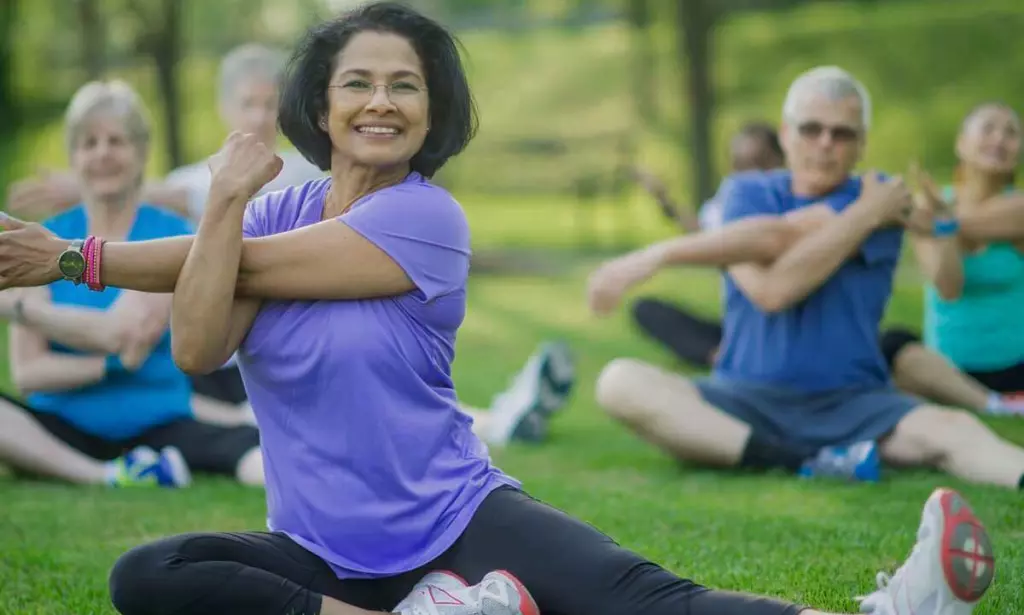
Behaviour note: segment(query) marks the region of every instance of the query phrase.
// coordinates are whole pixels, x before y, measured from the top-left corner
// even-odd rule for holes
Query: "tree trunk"
[[[649,28],[651,21],[650,8],[648,0],[627,0],[627,14],[631,28],[634,65],[631,72],[631,83],[634,105],[643,126],[659,126],[656,102],[657,98],[654,90],[656,58]]]
[[[97,80],[102,77],[105,67],[105,43],[103,23],[97,0],[77,0],[78,17],[81,25],[81,32],[82,55],[88,80]]]
[[[12,165],[10,161],[16,160],[18,130],[22,123],[22,119],[19,114],[20,107],[14,81],[13,68],[14,49],[13,32],[17,18],[18,0],[0,0],[0,118],[4,118],[0,123],[0,161],[5,161],[0,167],[0,186],[6,185],[13,177]]]
[[[713,196],[715,189],[711,127],[714,111],[714,91],[711,74],[715,21],[715,13],[711,5],[714,0],[679,0],[677,4],[677,27],[680,62],[686,69],[687,78],[684,95],[689,102],[694,186],[692,197],[694,203],[700,203]]]
[[[172,168],[176,168],[184,163],[182,151],[181,128],[180,124],[181,112],[177,74],[177,66],[180,60],[181,52],[181,0],[163,0],[161,11],[161,20],[158,31],[152,33],[155,37],[155,43],[151,49],[151,54],[156,67],[158,84],[163,106],[166,131],[168,159]]]

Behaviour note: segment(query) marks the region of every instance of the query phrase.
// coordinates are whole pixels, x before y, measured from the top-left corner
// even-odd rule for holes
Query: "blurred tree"
[[[11,178],[9,161],[13,158],[16,146],[17,131],[20,125],[19,102],[15,90],[13,63],[14,53],[14,39],[12,35],[17,17],[18,0],[0,0],[0,118],[4,118],[0,123],[0,185],[6,185]]]
[[[136,52],[150,58],[155,66],[158,86],[164,114],[168,160],[173,168],[184,163],[182,152],[180,101],[177,74],[177,66],[182,55],[181,30],[182,0],[123,0],[125,9],[135,18],[136,27],[133,38],[133,47]]]
[[[98,0],[75,0],[81,31],[82,57],[85,67],[87,78],[92,81],[101,78],[105,68],[104,24],[102,18]]]
[[[631,72],[633,97],[641,125],[656,126],[660,124],[655,103],[657,98],[654,90],[655,84],[655,69],[656,63],[654,46],[650,31],[651,15],[649,0],[627,0],[627,9],[626,16],[631,28],[634,64]]]

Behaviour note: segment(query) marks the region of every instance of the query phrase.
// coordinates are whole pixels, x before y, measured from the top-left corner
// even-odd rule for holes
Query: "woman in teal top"
[[[955,184],[946,188],[942,195],[926,180],[919,206],[933,209],[940,217],[934,237],[915,236],[913,242],[922,272],[928,279],[925,300],[925,344],[941,353],[962,370],[992,390],[1003,393],[1024,392],[1024,298],[1024,233],[1019,221],[1024,213],[1024,193],[1014,190],[1013,181],[1021,145],[1021,123],[1015,112],[1003,104],[987,103],[976,107],[965,119],[956,145],[959,162]],[[947,211],[947,221],[940,220]]]
[[[246,483],[263,484],[258,431],[252,426],[224,427],[202,423],[193,418],[190,380],[173,362],[169,332],[170,296],[59,282],[44,287],[0,293],[0,317],[13,321],[10,338],[11,376],[26,402],[5,396],[0,404],[0,461],[30,472],[81,483],[141,483],[182,486],[188,483],[189,469],[235,476]],[[191,233],[186,218],[139,202],[151,131],[138,96],[126,84],[93,82],[83,87],[70,103],[66,120],[66,139],[72,170],[81,185],[84,202],[43,223],[55,235],[73,238],[99,233],[129,241],[142,241]],[[79,253],[91,249],[88,244],[77,247]]]

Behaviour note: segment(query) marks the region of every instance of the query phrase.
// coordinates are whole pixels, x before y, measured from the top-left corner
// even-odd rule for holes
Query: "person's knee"
[[[926,406],[916,410],[908,419],[912,419],[912,431],[908,434],[919,449],[922,456],[940,464],[958,452],[983,444],[981,440],[987,432],[987,428],[977,416],[969,412],[936,406]]]
[[[602,409],[611,416],[620,420],[630,419],[637,404],[631,403],[635,399],[638,384],[642,386],[645,375],[652,367],[636,359],[618,358],[608,363],[602,370],[597,379],[595,395],[597,402]]]
[[[111,600],[116,610],[122,615],[156,615],[160,610],[156,607],[161,604],[161,599],[173,554],[167,541],[163,540],[133,548],[119,557],[111,570],[108,581]]]
[[[249,486],[263,486],[265,482],[264,470],[262,454],[260,448],[257,447],[250,450],[242,456],[238,463],[236,470],[236,478],[241,484]]]
[[[920,346],[920,337],[907,329],[897,328],[891,328],[884,331],[880,337],[880,344],[883,356],[891,372],[895,369],[897,361],[907,348],[912,347]]]

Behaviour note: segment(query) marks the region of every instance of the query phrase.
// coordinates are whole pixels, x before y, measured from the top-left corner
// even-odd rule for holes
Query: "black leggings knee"
[[[324,595],[366,610],[389,612],[429,570],[449,569],[475,584],[490,570],[505,569],[518,577],[533,595],[544,615],[797,615],[801,607],[768,598],[711,590],[679,577],[617,544],[593,527],[516,490],[507,487],[491,493],[478,510],[466,531],[446,553],[424,567],[392,577],[366,580],[339,580],[326,563],[281,534],[255,533],[227,534],[190,534],[165,539],[131,550],[118,560],[109,578],[112,601],[121,615],[318,615]]]
[[[916,334],[906,329],[894,327],[883,331],[880,336],[880,344],[882,352],[890,372],[892,372],[897,358],[900,354],[908,345],[921,343],[920,337]]]

